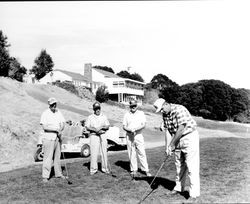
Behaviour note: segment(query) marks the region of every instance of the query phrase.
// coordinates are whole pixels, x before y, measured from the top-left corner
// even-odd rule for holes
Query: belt
[[[45,133],[57,133],[55,134],[59,133],[57,131],[49,130],[44,130]]]
[[[192,133],[197,129],[195,128],[191,128],[191,131],[184,134],[183,134],[181,138],[191,133]]]

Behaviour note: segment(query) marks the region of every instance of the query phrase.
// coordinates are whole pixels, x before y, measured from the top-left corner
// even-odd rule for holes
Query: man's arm
[[[103,134],[109,129],[110,125],[108,118],[105,116],[104,115],[105,120],[104,118],[104,123],[100,128],[98,132],[98,134]]]
[[[167,156],[171,154],[171,150],[170,152],[169,147],[171,140],[171,136],[168,130],[166,128],[165,133],[165,146],[166,150],[165,151],[167,155]]]
[[[144,112],[141,111],[140,114],[140,119],[139,119],[141,122],[138,126],[131,130],[134,132],[140,131],[141,130],[145,128],[146,124],[146,118]]]
[[[124,130],[128,133],[132,133],[131,128],[128,128],[127,117],[127,112],[124,116],[123,121],[123,130]]]
[[[61,123],[60,121],[59,127],[60,125],[59,132],[60,133],[64,130],[65,126],[65,122],[63,120]]]
[[[130,128],[129,128],[125,125],[123,125],[123,129],[127,132],[131,133],[132,132]]]
[[[91,132],[98,133],[98,131],[101,130],[93,127],[88,127],[87,125],[86,129]]]
[[[110,125],[105,125],[101,127],[100,130],[108,131],[107,130],[109,129]]]
[[[176,132],[176,133],[172,139],[168,147],[169,147],[170,151],[174,150],[175,148],[175,147],[179,141],[182,135],[185,128],[185,124],[181,124],[181,126],[180,124]]]
[[[101,129],[96,133],[100,135],[103,134],[109,129],[110,125],[105,125],[99,128]]]
[[[134,132],[144,129],[146,124],[144,123],[146,122],[142,122],[139,126],[133,129],[132,132]]]
[[[41,124],[43,129],[45,130],[43,131],[48,131],[57,133],[61,130],[60,129],[59,127],[56,127],[50,124]]]

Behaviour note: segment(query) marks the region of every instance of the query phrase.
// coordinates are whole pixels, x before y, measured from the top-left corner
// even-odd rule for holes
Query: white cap
[[[48,104],[51,105],[58,102],[57,101],[55,98],[52,97],[48,99]]]
[[[156,109],[156,113],[160,111],[161,110],[163,105],[165,102],[166,101],[162,98],[160,98],[156,100],[153,105]]]

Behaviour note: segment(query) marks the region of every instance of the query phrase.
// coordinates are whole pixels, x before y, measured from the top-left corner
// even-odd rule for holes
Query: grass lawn
[[[152,189],[148,189],[149,185],[153,178],[147,178],[141,173],[135,181],[132,181],[128,172],[129,168],[129,164],[127,152],[115,154],[110,154],[109,158],[113,173],[117,176],[116,178],[100,173],[93,176],[89,176],[89,163],[88,159],[80,159],[76,162],[67,164],[70,179],[74,184],[68,185],[66,181],[52,177],[49,183],[43,185],[41,177],[41,165],[37,165],[0,174],[0,202],[44,203],[63,203],[67,202],[76,203],[138,203],[147,188],[149,194],[144,203],[188,203],[189,201],[182,195],[171,196],[169,193],[174,188],[175,168],[173,158],[169,158],[156,179]],[[233,203],[250,202],[250,139],[234,138],[203,138],[201,142],[201,196],[197,199],[197,203]],[[156,173],[163,161],[163,156],[164,148],[160,147],[147,150],[149,165],[152,174]],[[61,165],[64,166],[64,160]]]

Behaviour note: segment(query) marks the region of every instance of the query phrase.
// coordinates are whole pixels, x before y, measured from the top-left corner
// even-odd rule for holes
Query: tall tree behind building
[[[106,71],[113,73],[114,73],[113,69],[110,67],[104,66],[96,65],[92,67],[94,68]]]
[[[8,74],[10,78],[15,79],[18,81],[23,82],[23,76],[26,74],[27,70],[24,66],[22,66],[18,60],[16,58],[12,57],[10,63],[10,68]]]
[[[128,71],[124,70],[123,70],[118,73],[116,74],[119,76],[123,78],[126,78],[142,82],[144,82],[144,79],[137,73],[130,74]]]
[[[37,58],[36,58],[34,62],[35,64],[30,71],[30,72],[34,74],[36,79],[39,80],[45,76],[48,73],[53,70],[53,68],[54,64],[52,59],[50,55],[48,54],[47,53],[45,49],[44,50],[43,49]]]
[[[0,29],[0,76],[8,77],[8,73],[10,68],[10,57],[9,53],[8,48],[10,45],[7,41],[7,35],[6,37]]]

